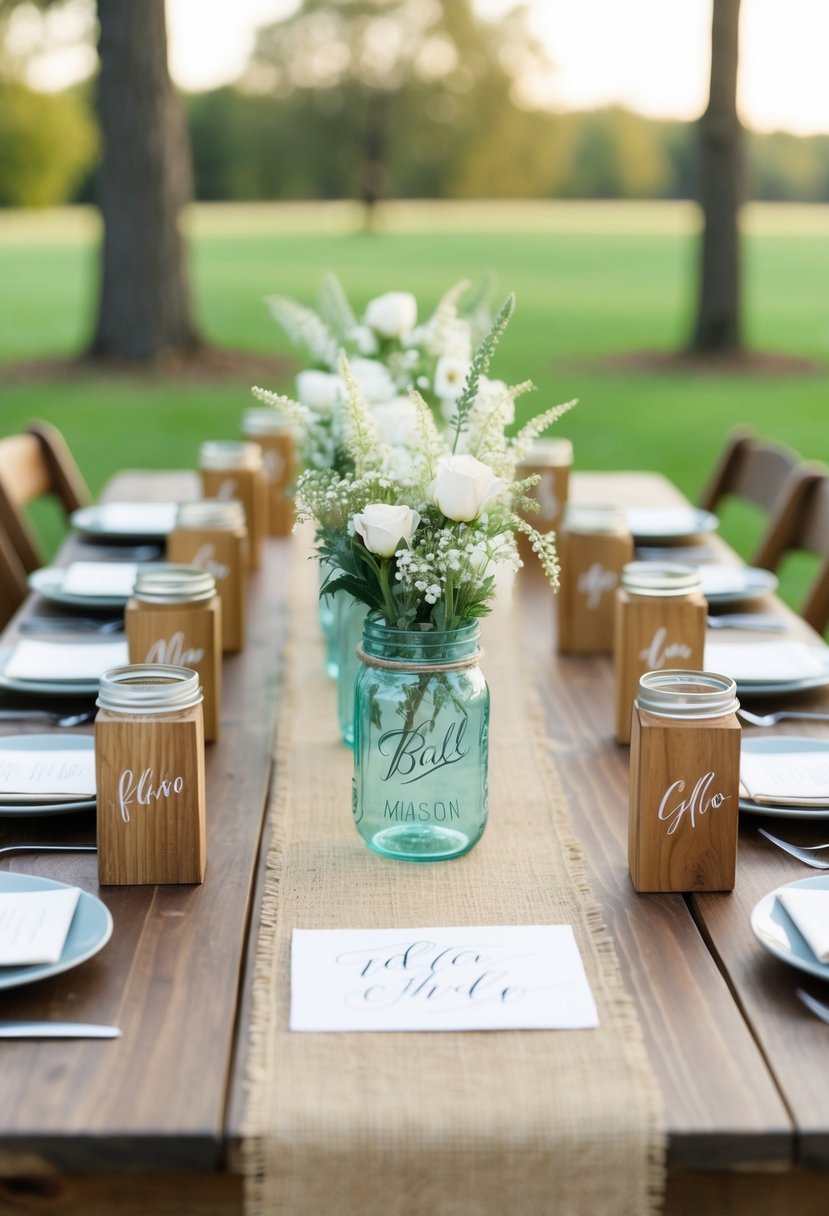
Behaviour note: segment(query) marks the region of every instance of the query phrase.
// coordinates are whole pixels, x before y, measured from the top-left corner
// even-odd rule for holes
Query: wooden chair
[[[796,453],[783,445],[759,439],[748,428],[739,428],[730,435],[710,480],[699,500],[699,506],[714,511],[723,498],[731,496],[750,502],[766,514],[767,523],[756,551],[750,560],[750,564],[772,570],[776,569],[786,549],[801,508],[811,489],[824,473],[821,465],[814,463],[804,463]]]
[[[67,515],[91,501],[88,489],[60,432],[48,423],[31,423],[26,432],[0,440],[0,529],[23,569],[27,573],[42,566],[47,558],[24,509],[28,503],[45,495],[55,495]]]
[[[809,587],[798,614],[819,633],[824,634],[829,624],[829,473],[824,469],[824,475],[810,485],[808,493],[792,523],[785,541],[786,552],[806,552],[822,560],[816,576]]]
[[[27,593],[27,584],[26,573],[17,554],[4,534],[0,531],[0,628],[4,627],[25,598]]]

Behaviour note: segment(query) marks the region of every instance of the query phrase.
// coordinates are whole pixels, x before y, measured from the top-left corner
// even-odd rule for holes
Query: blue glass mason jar
[[[337,704],[339,725],[342,738],[348,747],[352,747],[354,739],[354,691],[359,665],[357,650],[360,643],[368,608],[346,593],[340,591],[334,596],[336,616],[335,626],[337,658]]]
[[[471,622],[449,631],[400,630],[388,627],[372,613],[365,622],[355,694],[353,813],[356,827],[368,846],[383,856],[413,861],[438,861],[460,856],[476,845],[486,826],[488,803],[488,758],[489,692],[479,665],[479,623]]]
[[[325,670],[329,677],[336,680],[338,673],[338,662],[336,628],[336,597],[344,592],[319,596],[318,605],[319,622],[325,646]],[[320,561],[319,566],[320,588],[330,573],[330,564]]]

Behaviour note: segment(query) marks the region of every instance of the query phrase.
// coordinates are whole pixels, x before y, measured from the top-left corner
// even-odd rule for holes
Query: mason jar
[[[271,536],[285,537],[290,534],[294,521],[294,504],[289,492],[296,475],[293,429],[276,410],[268,408],[251,408],[244,413],[241,426],[242,432],[246,439],[255,441],[261,447],[268,500],[268,531]]]
[[[211,743],[219,738],[221,714],[222,647],[221,605],[213,574],[194,567],[169,563],[156,563],[140,568],[132,595],[125,608],[125,626],[130,662],[170,664],[187,667],[198,673],[204,693],[204,738]]]
[[[338,722],[343,741],[349,748],[354,745],[354,697],[355,683],[359,667],[357,652],[368,610],[367,606],[343,591],[334,595],[335,615],[334,631],[336,644],[336,670]]]
[[[203,498],[238,499],[243,504],[248,532],[248,563],[250,569],[257,570],[261,567],[263,545],[267,530],[267,488],[261,447],[257,443],[237,441],[208,441],[201,445],[199,466]]]
[[[213,575],[222,607],[222,650],[228,652],[238,652],[244,647],[246,619],[246,576],[248,539],[243,505],[237,500],[203,499],[183,503],[179,506],[176,525],[167,542],[167,558],[171,563],[194,566]]]
[[[616,593],[614,632],[614,667],[616,710],[616,741],[622,745],[630,742],[632,706],[639,688],[640,677],[646,672],[669,668],[701,669],[704,665],[704,652],[707,623],[707,603],[702,594],[699,570],[693,567],[667,562],[634,562],[626,564],[622,569],[621,584]]]
[[[477,843],[486,827],[488,803],[488,759],[489,691],[480,667],[479,624],[475,621],[449,631],[393,630],[372,613],[365,622],[355,694],[353,815],[356,827],[368,847],[387,857],[413,861],[439,861],[463,855]]]
[[[735,712],[739,707],[734,679],[718,673],[673,669],[642,674],[632,720],[629,799],[629,868],[634,889],[641,892],[725,891],[734,889],[739,815],[741,726]]]
[[[97,809],[97,837],[99,881],[103,884],[201,883],[206,865],[205,776],[202,691],[197,673],[187,668],[161,664],[134,664],[110,669],[100,677],[95,734]]]

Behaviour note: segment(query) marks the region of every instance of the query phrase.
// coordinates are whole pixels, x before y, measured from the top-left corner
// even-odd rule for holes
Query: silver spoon
[[[32,616],[24,619],[20,624],[19,629],[21,633],[70,632],[88,632],[104,634],[123,632],[124,628],[124,622],[123,618],[99,620],[92,618],[70,617]]]

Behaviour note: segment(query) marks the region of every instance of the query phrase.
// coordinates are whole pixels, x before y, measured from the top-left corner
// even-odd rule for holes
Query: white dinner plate
[[[743,698],[750,698],[754,696],[785,695],[818,689],[829,685],[829,671],[824,675],[800,679],[800,680],[763,683],[744,683],[737,680],[736,685],[738,697]]]
[[[716,531],[719,525],[717,516],[707,511],[691,507],[673,507],[669,508],[647,507],[638,507],[625,509],[626,520],[636,543],[661,540],[680,540]]]
[[[747,643],[724,641],[719,637],[706,639],[705,656],[705,669],[729,675],[735,678],[738,696],[742,698],[770,695],[776,696],[816,689],[829,685],[829,646],[812,646],[796,641],[769,639]],[[764,677],[762,673],[764,666],[769,674]]]
[[[113,502],[94,505],[78,509],[70,515],[70,522],[76,530],[87,535],[108,540],[163,540],[174,528],[179,504],[148,502]]]
[[[778,584],[778,579],[772,572],[759,568],[724,565],[700,565],[699,570],[703,594],[709,603],[718,604],[737,602],[758,597],[773,592]]]
[[[0,689],[26,694],[32,696],[54,696],[83,697],[97,694],[100,680],[65,680],[57,681],[39,680],[35,681],[16,679],[5,675],[5,667],[13,650],[12,646],[0,647]]]
[[[741,740],[741,751],[757,754],[785,754],[793,750],[823,752],[829,759],[829,741],[806,737],[784,736],[780,737],[752,736]],[[754,814],[780,818],[811,819],[829,819],[829,806],[816,806],[780,805],[764,803],[757,803],[746,797],[739,800],[740,809]]]
[[[28,586],[47,600],[82,609],[116,609],[125,607],[129,596],[102,596],[82,595],[64,591],[63,582],[66,572],[65,568],[57,567],[44,567],[31,573],[28,578]]]
[[[20,986],[56,975],[80,965],[101,950],[111,936],[113,925],[110,912],[100,900],[82,889],[60,959],[56,963],[0,967],[0,990]],[[21,873],[0,871],[0,892],[8,892],[63,888],[68,884]]]
[[[829,890],[829,873],[791,882],[767,894],[756,904],[751,914],[751,927],[759,942],[776,957],[803,971],[829,981],[829,964],[820,963],[777,898],[778,890],[793,888]]]
[[[96,798],[56,799],[52,797],[40,798],[36,795],[24,795],[0,791],[0,817],[11,817],[49,815],[96,809]],[[42,752],[57,750],[94,752],[94,739],[92,735],[61,734],[54,732],[48,734],[12,735],[0,736],[0,760],[4,750]]]

